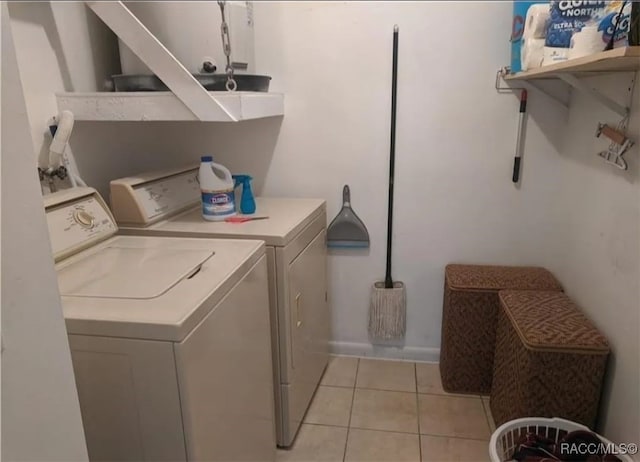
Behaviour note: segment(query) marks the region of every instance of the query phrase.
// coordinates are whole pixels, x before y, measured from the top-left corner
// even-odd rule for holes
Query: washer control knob
[[[73,216],[75,221],[80,225],[85,228],[90,229],[94,227],[94,217],[86,211],[82,210],[75,210]]]

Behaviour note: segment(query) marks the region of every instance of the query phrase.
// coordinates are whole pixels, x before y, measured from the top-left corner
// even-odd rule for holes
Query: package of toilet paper
[[[547,26],[547,32],[545,40],[545,65],[575,57],[583,56],[604,50],[611,39],[615,29],[614,46],[626,46],[631,14],[631,2],[627,2],[622,10],[624,2],[620,0],[610,1],[558,1],[552,0],[550,7],[550,16]],[[571,47],[578,47],[579,49],[570,51]]]
[[[614,48],[616,47],[629,46],[628,39],[631,21],[632,2],[627,2],[623,5],[623,1],[609,1],[607,4],[601,16],[594,16],[591,20],[586,22],[585,27],[596,27],[601,36],[602,44],[608,44],[615,32],[613,39]]]
[[[541,38],[524,37],[522,42],[521,59],[521,66],[523,71],[529,70],[541,67],[544,59],[545,39]]]
[[[541,39],[546,37],[547,25],[550,18],[550,8],[549,1],[545,3],[531,5],[527,11],[523,33],[523,37],[535,38],[536,39]]]
[[[516,73],[522,70],[521,65],[522,59],[521,55],[524,33],[527,20],[527,15],[531,7],[537,4],[544,4],[544,9],[548,9],[549,1],[540,0],[530,1],[526,1],[514,0],[513,5],[513,13],[512,30],[510,39],[511,43],[511,72]]]
[[[580,57],[587,56],[602,51],[607,42],[603,43],[603,34],[598,29],[597,25],[584,25],[582,29],[574,33],[571,39],[571,43],[568,54],[568,59],[575,59]]]
[[[562,1],[552,0],[550,6],[550,16],[547,28],[546,40],[545,44],[547,47],[562,48],[569,48],[572,35],[575,31],[579,31],[584,25],[594,17],[602,14],[606,5],[607,1]]]
[[[549,2],[545,3],[532,5],[527,11],[522,39],[521,54],[521,69],[524,71],[540,67],[543,63],[545,40],[547,25],[550,15]]]

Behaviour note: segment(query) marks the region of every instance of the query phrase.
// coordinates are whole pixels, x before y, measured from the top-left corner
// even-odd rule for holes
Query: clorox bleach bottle
[[[234,195],[234,181],[230,172],[227,168],[219,164],[214,163],[212,156],[202,156],[198,177],[200,185],[202,202],[202,215],[205,220],[214,221],[221,221],[236,214]]]

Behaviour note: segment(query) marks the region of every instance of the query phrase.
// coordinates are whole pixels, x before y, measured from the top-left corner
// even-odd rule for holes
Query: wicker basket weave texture
[[[554,292],[504,291],[499,294],[501,306],[498,316],[494,368],[490,405],[496,425],[515,419],[532,416],[565,418],[594,428],[609,349],[606,339],[565,294]]]
[[[445,268],[445,275],[440,362],[441,379],[445,390],[454,393],[488,394],[491,389],[497,314],[499,305],[498,291],[504,289],[543,290],[552,290],[561,291],[562,287],[553,275],[546,269],[537,267],[522,267],[450,264]]]

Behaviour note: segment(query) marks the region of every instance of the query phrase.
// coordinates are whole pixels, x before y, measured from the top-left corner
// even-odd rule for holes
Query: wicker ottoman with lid
[[[440,371],[443,387],[447,392],[456,393],[487,394],[491,391],[497,310],[499,306],[498,291],[504,289],[541,290],[562,290],[561,285],[550,272],[543,268],[449,264],[445,270],[445,277],[440,362]]]
[[[565,294],[556,292],[513,291],[507,290],[499,293],[501,305],[498,318],[493,382],[490,399],[490,406],[496,425],[500,425],[510,420],[525,417],[560,417],[594,428],[609,349],[607,340],[571,300]]]

